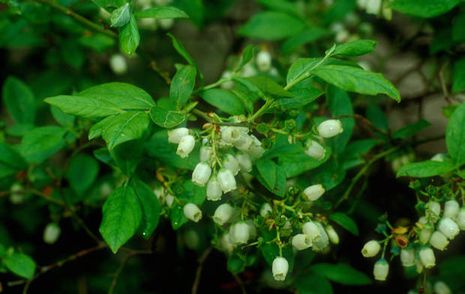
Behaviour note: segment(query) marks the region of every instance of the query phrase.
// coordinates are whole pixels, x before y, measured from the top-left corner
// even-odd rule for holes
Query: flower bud
[[[195,146],[195,138],[191,135],[187,135],[182,137],[177,148],[177,155],[178,155],[182,158],[186,158],[191,153]]]
[[[128,68],[126,59],[123,55],[119,54],[115,54],[111,56],[109,63],[110,63],[110,67],[114,73],[118,75],[122,75],[126,73]]]
[[[202,146],[200,149],[200,161],[202,162],[206,162],[210,161],[210,160],[212,153],[212,147],[208,146]]]
[[[424,267],[428,269],[434,267],[435,265],[435,256],[433,250],[429,247],[423,247],[419,252],[419,256],[420,260]]]
[[[382,0],[370,0],[366,2],[366,11],[368,14],[372,14],[377,15],[380,13],[382,5]]]
[[[241,222],[234,224],[230,227],[229,234],[231,240],[233,244],[246,244],[249,239],[250,235],[250,229],[248,224],[244,222]]]
[[[217,173],[217,178],[222,189],[224,193],[227,193],[236,189],[237,188],[236,183],[236,181],[232,172],[228,169],[222,169]]]
[[[258,53],[256,57],[256,62],[257,66],[260,71],[267,71],[270,69],[271,65],[271,56],[269,52],[264,50]]]
[[[439,203],[434,201],[429,201],[426,205],[426,214],[435,222],[439,219],[441,212],[441,207]]]
[[[440,153],[436,154],[430,159],[431,161],[444,162],[447,158],[447,154],[443,153]]]
[[[374,240],[370,240],[364,245],[361,251],[362,255],[367,258],[376,256],[379,252],[381,248],[381,247],[378,241]]]
[[[306,147],[305,153],[312,158],[316,159],[317,160],[321,160],[325,157],[325,153],[326,151],[322,145],[321,145],[317,142],[313,140],[310,140],[308,144],[307,142],[307,149]]]
[[[186,218],[194,222],[199,222],[202,217],[202,213],[198,206],[192,203],[188,203],[183,207],[183,211]]]
[[[450,200],[446,202],[445,201],[444,212],[443,217],[446,217],[454,219],[458,215],[460,208],[459,203],[455,200]]]
[[[231,240],[230,237],[229,233],[224,233],[226,234],[223,234],[220,240],[220,245],[219,243],[221,250],[222,250],[227,253],[231,253],[234,249],[234,245]]]
[[[325,192],[325,190],[321,184],[315,184],[317,185],[312,185],[306,188],[303,193],[307,198],[310,201],[315,201],[319,199]]]
[[[223,162],[223,167],[231,171],[234,176],[237,175],[240,169],[239,163],[237,159],[231,154],[227,154],[225,159]]]
[[[190,133],[189,132],[188,128],[182,127],[180,128],[173,129],[168,131],[168,142],[170,143],[179,144],[182,137],[186,136]]]
[[[389,264],[384,258],[380,258],[375,264],[373,270],[374,279],[378,281],[385,281],[388,275],[389,271]]]
[[[434,285],[433,287],[434,291],[435,294],[451,294],[452,292],[450,288],[449,288],[447,284],[442,281],[437,281]]]
[[[304,250],[312,246],[312,241],[308,235],[304,234],[298,234],[294,236],[293,235],[292,242],[293,247],[300,251],[300,250]]]
[[[236,157],[239,164],[241,170],[247,172],[251,172],[252,170],[252,162],[250,156],[247,154],[237,154]]]
[[[428,243],[430,239],[433,232],[433,231],[429,226],[425,226],[419,233],[419,241],[424,244]]]
[[[318,238],[321,238],[320,232],[317,225],[312,221],[309,221],[304,224],[302,229],[303,233],[309,236],[312,241],[312,242]]]
[[[459,212],[457,216],[457,223],[459,227],[461,230],[465,230],[465,207],[462,207]]]
[[[54,223],[49,223],[45,228],[43,234],[43,239],[45,243],[50,244],[54,244],[58,239],[60,235],[61,231],[61,230],[58,224]]]
[[[445,217],[440,220],[438,227],[438,230],[442,232],[447,238],[451,240],[455,238],[458,234],[460,230],[456,222],[452,220],[452,219],[448,217]]]
[[[265,218],[266,217],[270,214],[272,213],[272,208],[270,204],[269,203],[265,203],[261,206],[260,211],[260,215]]]
[[[248,132],[248,128],[244,127],[227,126],[223,126],[220,130],[221,130],[221,138],[224,143],[229,144],[233,144],[241,138],[245,133],[246,136]]]
[[[276,257],[273,261],[272,266],[272,270],[273,276],[276,281],[284,281],[288,272],[289,266],[288,262],[285,258],[281,257]]]
[[[167,30],[171,29],[174,23],[174,19],[172,18],[167,18],[163,19],[157,19],[157,20],[159,24],[162,29]]]
[[[324,121],[323,122],[319,124],[317,128],[319,135],[320,136],[324,138],[330,138],[335,136],[343,132],[342,124],[340,120],[337,120],[332,119]]]
[[[312,247],[315,252],[319,252],[323,251],[328,248],[329,244],[329,237],[326,231],[323,226],[320,222],[316,222],[315,224],[317,227],[319,231],[320,237],[312,240]]]
[[[435,231],[432,235],[430,241],[431,246],[439,250],[443,251],[448,246],[449,242],[449,241],[445,235],[439,231]]]
[[[220,184],[215,176],[212,176],[209,181],[207,185],[207,189],[206,194],[207,200],[213,201],[217,201],[220,200],[223,192],[221,187]]]
[[[338,235],[333,226],[329,225],[328,224],[325,229],[329,239],[331,243],[336,245],[339,244],[340,240]]]
[[[167,194],[165,198],[166,203],[168,207],[171,207],[174,201],[174,199],[175,199],[173,195],[169,194]]]
[[[400,259],[403,266],[406,267],[414,266],[415,264],[415,250],[412,248],[402,248],[400,252]]]
[[[234,210],[234,209],[230,204],[226,203],[224,203],[217,207],[217,208],[214,213],[213,220],[216,223],[221,226],[230,220],[233,214]]]
[[[212,171],[211,167],[207,163],[203,162],[201,162],[196,165],[192,174],[192,182],[200,186],[204,186],[208,181],[211,175]]]

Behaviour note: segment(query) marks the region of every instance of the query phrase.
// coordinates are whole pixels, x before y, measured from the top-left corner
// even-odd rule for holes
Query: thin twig
[[[125,250],[129,252],[123,259],[120,265],[116,271],[113,275],[113,278],[110,286],[108,292],[108,294],[113,294],[116,288],[117,282],[119,278],[120,274],[121,274],[130,258],[136,256],[136,255],[147,254],[152,254],[152,250],[134,250],[127,248],[122,247],[121,249]]]
[[[198,265],[197,267],[195,279],[193,284],[191,293],[193,294],[197,294],[200,283],[203,266],[205,262],[212,250],[212,247],[208,247],[202,254],[199,258],[198,261]]]

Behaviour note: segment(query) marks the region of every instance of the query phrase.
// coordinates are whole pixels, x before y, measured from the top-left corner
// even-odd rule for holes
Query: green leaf
[[[45,99],[46,102],[57,107],[64,112],[73,115],[92,118],[93,117],[102,117],[121,113],[130,110],[147,110],[156,105],[150,95],[143,90],[130,84],[114,82],[100,85],[89,88],[76,95],[71,96],[67,95],[63,95],[52,97]]]
[[[142,161],[144,148],[143,143],[143,138],[140,139],[129,141],[121,144],[117,146],[109,152],[114,162],[120,169],[123,174],[132,177],[134,174],[137,167]]]
[[[121,6],[125,4],[126,2],[126,0],[91,0],[95,3],[100,7],[105,8],[116,8]]]
[[[131,186],[124,186],[115,189],[106,201],[103,207],[103,218],[99,230],[107,244],[108,244],[113,253],[116,253],[120,247],[126,243],[136,232],[142,220],[142,211],[136,194],[134,190]]]
[[[366,40],[360,39],[362,40],[356,40],[342,44],[338,45],[335,49],[332,55],[351,56],[357,56],[364,55],[371,52],[375,49],[376,43],[375,41],[371,40]]]
[[[170,33],[166,34],[171,38],[173,47],[174,47],[177,52],[191,65],[196,67],[197,68],[196,62],[195,61],[182,44]]]
[[[130,8],[129,3],[125,3],[124,5],[112,11],[110,19],[111,27],[121,27],[125,25],[130,21],[131,17]]]
[[[387,80],[380,74],[366,71],[356,67],[341,65],[321,65],[313,70],[313,73],[328,83],[347,91],[370,95],[385,94],[392,98],[398,102],[400,101],[400,95],[397,89]]]
[[[343,129],[343,133],[337,136],[329,141],[331,147],[334,153],[339,154],[343,152],[352,135],[352,132],[355,125],[354,114],[352,107],[351,99],[347,93],[337,88],[333,87],[329,87],[327,94],[328,107],[334,117],[338,118],[342,123]]]
[[[417,122],[406,126],[402,128],[397,130],[392,134],[392,138],[397,139],[403,139],[411,137],[415,135],[419,132],[432,125],[427,121],[422,119]]]
[[[14,77],[8,77],[4,83],[2,91],[3,99],[7,109],[13,119],[19,124],[30,125],[34,125],[36,106],[34,95],[28,86],[18,79]]]
[[[456,93],[465,91],[465,58],[460,59],[454,63],[452,77],[453,82],[452,89],[453,92]]]
[[[457,165],[461,165],[465,163],[465,107],[465,103],[462,103],[453,113],[449,120],[446,132],[446,141],[448,152],[453,160]]]
[[[75,120],[75,116],[68,114],[65,113],[57,107],[56,107],[52,105],[50,109],[53,117],[57,123],[64,127],[71,128],[73,127]]]
[[[183,207],[181,206],[177,203],[173,203],[173,204],[170,210],[170,215],[169,215],[173,229],[177,230],[183,225],[188,222],[187,218],[185,216],[183,211]]]
[[[248,63],[253,59],[255,55],[256,47],[250,44],[246,46],[242,52],[240,59],[237,65],[234,70],[234,72],[238,72]]]
[[[393,9],[403,13],[415,16],[426,18],[434,17],[443,14],[447,12],[456,6],[462,1],[458,0],[443,0],[439,1],[435,0],[396,0],[390,4]]]
[[[339,212],[335,212],[329,216],[330,220],[331,220],[338,224],[345,229],[354,235],[358,237],[359,233],[358,227],[355,221],[346,214],[344,213]]]
[[[349,265],[344,263],[335,264],[323,263],[313,265],[310,268],[313,272],[326,278],[334,282],[345,285],[366,285],[371,284],[370,278],[365,274],[353,268]]]
[[[34,261],[31,257],[27,255],[22,253],[15,252],[9,255],[8,255],[3,259],[3,263],[8,270],[17,275],[21,277],[26,279],[31,280],[34,276],[36,265]]]
[[[137,22],[134,16],[132,15],[128,23],[120,28],[119,38],[120,50],[126,54],[130,55],[134,54],[140,42],[140,38],[139,31],[137,26]]]
[[[211,105],[228,114],[233,115],[237,115],[244,114],[245,111],[244,106],[240,98],[233,94],[232,92],[221,89],[209,89],[200,93],[200,95],[204,101]]]
[[[281,49],[284,54],[289,54],[300,47],[306,44],[314,42],[330,34],[328,31],[322,28],[318,27],[308,27],[303,31],[290,37],[282,44]]]
[[[259,0],[258,2],[262,5],[270,9],[271,10],[280,11],[282,12],[291,14],[298,15],[298,11],[297,6],[295,3],[287,1],[288,0]]]
[[[177,126],[183,122],[187,119],[186,114],[183,113],[183,112],[164,109],[165,108],[156,107],[152,107],[151,111],[150,112],[150,116],[153,122],[159,126],[165,128],[172,128]]]
[[[297,277],[295,284],[299,294],[332,294],[333,290],[331,284],[328,280],[317,273],[313,272],[305,272]]]
[[[278,98],[285,97],[293,97],[292,93],[286,90],[280,85],[270,78],[263,76],[254,76],[256,77],[251,77],[245,78],[250,81],[264,93]]]
[[[149,126],[149,117],[146,112],[134,111],[130,111],[108,117],[93,126],[89,132],[89,139],[92,139],[101,135],[107,144],[109,150],[112,150],[116,146],[122,143],[140,138]]]
[[[14,174],[21,170],[27,169],[27,164],[18,152],[10,146],[4,143],[0,142],[0,178]]]
[[[138,179],[134,179],[131,181],[131,185],[137,196],[141,206],[142,210],[142,234],[145,238],[149,238],[152,234],[158,225],[160,217],[161,211],[161,207],[158,199],[150,187],[142,181]]]
[[[286,13],[269,11],[265,11],[256,14],[244,25],[239,29],[239,34],[252,38],[274,41],[286,38],[298,33],[304,29],[306,25],[302,20]]]
[[[298,109],[314,101],[324,93],[323,91],[308,84],[305,82],[300,83],[293,87],[290,91],[295,97],[289,98],[282,98],[277,101],[282,110]],[[304,85],[303,88],[299,86]]]
[[[177,109],[181,109],[186,103],[189,99],[193,91],[195,85],[196,75],[197,72],[195,67],[191,65],[178,65],[177,71],[172,80],[170,88],[170,98],[176,101]]]
[[[81,153],[76,155],[71,158],[68,169],[66,173],[66,177],[69,182],[71,187],[77,194],[81,195],[93,184],[97,177],[99,170],[99,166],[97,161],[92,157],[86,154]]]
[[[465,14],[462,10],[462,13],[456,16],[453,21],[452,32],[452,39],[456,42],[461,42],[465,41]]]
[[[273,161],[269,159],[261,159],[256,162],[256,166],[258,173],[257,177],[260,182],[271,192],[281,197],[284,197],[286,192],[286,173],[284,169],[280,167]]]
[[[445,174],[451,171],[455,168],[451,162],[447,161],[439,162],[441,161],[433,161],[430,160],[426,161],[411,163],[405,165],[401,167],[397,173],[397,177],[405,176],[421,178],[426,177],[430,177]]]
[[[21,143],[18,150],[23,157],[29,162],[38,164],[53,155],[65,146],[64,135],[65,137],[66,130],[60,127],[56,126],[47,126],[33,129],[25,134],[22,139]]]
[[[288,71],[286,80],[287,84],[293,84],[296,80],[300,79],[304,75],[308,77],[310,76],[310,72],[320,61],[321,63],[321,58],[298,58],[293,62]]]
[[[167,6],[161,6],[159,7],[152,7],[135,13],[136,18],[147,18],[162,19],[183,18],[187,18],[189,17],[184,11],[179,9],[175,7]]]
[[[240,256],[236,254],[232,254],[228,256],[227,263],[227,267],[228,271],[234,274],[236,274],[240,273],[244,271],[246,266],[246,261]]]

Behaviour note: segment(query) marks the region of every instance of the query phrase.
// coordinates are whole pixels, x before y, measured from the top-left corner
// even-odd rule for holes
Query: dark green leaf
[[[417,122],[413,124],[408,125],[402,128],[397,130],[392,134],[392,138],[399,139],[403,139],[411,137],[415,135],[419,132],[428,127],[431,125],[428,121],[422,119]]]
[[[13,118],[17,124],[34,125],[36,107],[34,95],[28,86],[18,79],[10,76],[5,80],[2,91],[3,99],[6,105],[6,107],[12,118]]]
[[[289,91],[295,96],[291,98],[282,98],[277,101],[279,105],[283,110],[296,109],[300,108],[312,102],[322,95],[323,91],[310,85],[305,85],[305,87],[298,87],[306,82],[302,82],[304,83],[300,83],[291,89],[293,90]]]
[[[179,65],[177,71],[172,80],[170,88],[170,98],[176,101],[177,109],[181,109],[186,103],[189,99],[191,95],[195,85],[196,75],[197,72],[195,67],[191,65]]]
[[[284,89],[283,87],[270,78],[263,76],[256,76],[254,77],[253,77],[245,78],[250,81],[263,92],[269,95],[274,96],[278,98],[283,97],[293,97],[293,94]]]
[[[141,206],[142,212],[142,233],[145,238],[149,238],[158,225],[160,217],[161,211],[161,207],[158,199],[150,187],[139,179],[134,179],[131,181],[131,185],[135,192],[137,196]]]
[[[14,174],[21,170],[27,169],[27,164],[20,154],[10,146],[4,143],[0,143],[0,178]]]
[[[465,102],[456,109],[450,118],[447,128],[446,133],[446,141],[447,147],[449,154],[454,161],[457,165],[461,165],[465,163],[465,107]]]
[[[185,114],[179,111],[168,110],[163,108],[156,107],[152,107],[151,111],[150,112],[150,116],[153,122],[159,126],[165,128],[172,128],[177,126],[186,120],[186,118],[187,118]]]
[[[359,233],[358,227],[355,221],[346,214],[344,213],[339,212],[335,212],[329,216],[330,220],[331,220],[338,224],[345,229],[354,235],[358,237]]]
[[[314,74],[329,83],[346,91],[370,95],[385,94],[399,102],[400,100],[400,95],[397,89],[387,80],[380,74],[369,72],[356,67],[341,65],[321,65],[313,70]]]
[[[224,112],[231,115],[237,115],[244,114],[245,110],[242,102],[240,98],[233,94],[232,92],[221,89],[209,89],[200,93],[200,95],[206,102]]]
[[[286,13],[269,11],[265,11],[254,15],[247,23],[240,28],[239,33],[242,35],[252,38],[267,40],[277,40],[292,36],[305,28],[305,23],[300,19]]]
[[[460,59],[454,63],[452,77],[453,82],[452,89],[454,93],[465,91],[465,58]]]
[[[17,275],[23,278],[30,280],[34,277],[34,273],[36,268],[36,265],[33,259],[29,256],[18,252],[13,253],[8,255],[3,259],[3,263],[8,270]]]
[[[343,129],[343,133],[338,135],[329,142],[331,145],[333,152],[339,154],[343,152],[352,135],[352,132],[355,125],[354,115],[352,107],[351,99],[347,93],[337,88],[333,87],[329,87],[327,94],[328,105],[329,109],[334,117],[338,118],[342,123]]]
[[[132,15],[128,23],[122,27],[121,27],[119,35],[119,42],[121,51],[126,54],[130,55],[134,54],[138,46],[139,46],[140,38],[137,22],[134,16]]]
[[[189,16],[183,11],[175,7],[167,6],[162,6],[158,7],[152,7],[135,13],[136,18],[148,18],[161,19],[182,18],[188,18]]]
[[[273,161],[269,159],[261,159],[256,162],[256,165],[258,173],[257,177],[260,182],[271,192],[279,196],[284,197],[286,192],[286,173],[284,169],[280,167]]]
[[[182,206],[177,203],[173,203],[172,207],[170,209],[170,215],[169,215],[173,229],[177,230],[183,225],[188,222],[188,221],[184,214],[183,210],[183,206]]]
[[[300,47],[306,44],[314,42],[328,35],[329,33],[328,31],[322,28],[318,27],[308,27],[300,33],[294,35],[289,38],[282,44],[281,49],[284,54],[289,54]]]
[[[452,34],[452,39],[456,42],[464,42],[465,40],[465,13],[462,12],[462,13],[456,16],[453,21]]]
[[[196,64],[196,63],[192,57],[181,43],[170,33],[166,34],[171,38],[173,46],[180,55],[191,65],[197,67]]]
[[[445,174],[451,171],[455,168],[451,162],[447,161],[442,162],[438,161],[433,161],[429,160],[426,161],[411,163],[402,166],[397,173],[397,177],[405,176],[421,178],[426,177],[430,177]]]
[[[107,244],[108,244],[113,253],[116,253],[120,247],[126,243],[136,232],[142,220],[142,211],[134,189],[130,186],[125,186],[115,189],[103,205],[103,218],[99,230]]]
[[[233,254],[229,256],[227,260],[227,267],[228,271],[234,274],[237,274],[243,272],[245,268],[246,264],[245,259],[240,256],[236,254]]]
[[[258,2],[262,5],[272,10],[278,11],[291,14],[298,15],[298,11],[297,6],[295,3],[287,1],[288,0],[259,0]]]
[[[54,97],[46,98],[45,102],[55,106],[65,113],[85,117],[99,117],[111,115],[123,112],[118,106],[110,101],[97,99],[88,97],[75,96],[65,95],[60,95]]]
[[[99,166],[97,161],[92,157],[86,154],[80,153],[71,158],[68,169],[66,173],[66,177],[74,191],[78,194],[82,194],[93,184],[97,177],[99,170]]]
[[[310,73],[313,69],[321,60],[320,58],[300,58],[295,61],[292,64],[288,71],[286,80],[288,84],[292,84],[303,76],[310,77]]]
[[[321,263],[320,264],[316,264],[311,267],[311,270],[315,273],[324,277],[334,282],[339,283],[345,285],[366,285],[371,284],[370,278],[365,274],[351,267],[350,265],[342,263],[337,264]]]
[[[362,40],[356,40],[342,44],[337,45],[336,49],[334,50],[333,55],[352,56],[357,56],[364,55],[371,52],[375,49],[376,43],[375,41],[371,40],[366,40],[360,39]]]
[[[426,18],[437,16],[446,13],[460,3],[460,0],[443,0],[439,1],[435,0],[396,0],[391,3],[391,6],[393,9],[403,13],[415,16]]]
[[[298,276],[295,283],[297,289],[299,294],[332,294],[333,290],[330,282],[325,278],[317,273],[313,272],[306,272]]]
[[[28,162],[33,163],[40,163],[46,159],[53,155],[65,146],[64,136],[66,132],[66,130],[60,127],[54,126],[47,126],[33,129],[25,134],[19,146],[19,152]]]

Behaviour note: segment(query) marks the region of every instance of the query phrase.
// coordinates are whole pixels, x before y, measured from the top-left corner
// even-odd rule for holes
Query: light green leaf
[[[134,111],[130,111],[108,117],[93,126],[89,132],[89,139],[92,139],[101,135],[107,144],[109,150],[112,150],[116,146],[122,143],[140,138],[149,126],[149,118],[147,112]]]
[[[88,118],[94,117],[98,117],[107,116],[123,112],[117,105],[109,101],[86,97],[65,95],[60,95],[44,99],[46,100],[44,101],[55,106],[65,113]]]
[[[86,154],[80,153],[71,158],[68,169],[65,176],[69,182],[71,187],[77,194],[81,195],[93,184],[97,177],[99,170],[99,165],[97,161],[92,157]]]
[[[304,88],[299,85],[304,85],[305,81],[292,88],[291,93],[295,96],[291,98],[282,98],[277,101],[282,110],[298,109],[312,102],[322,95],[324,92],[321,90],[312,86],[313,85],[305,84]]]
[[[310,77],[310,72],[321,60],[321,58],[300,58],[298,59],[292,63],[291,67],[289,68],[286,80],[287,84],[292,84],[302,76],[305,76]]]
[[[56,126],[47,126],[33,129],[25,134],[22,139],[21,143],[18,150],[23,157],[29,162],[38,164],[53,155],[65,146],[64,135],[65,137],[66,130],[60,127]]]
[[[359,233],[358,227],[355,221],[346,214],[344,213],[339,212],[335,212],[329,216],[330,220],[331,220],[338,224],[345,229],[354,235],[358,237]]]
[[[103,218],[99,230],[107,244],[108,244],[113,253],[116,253],[120,247],[126,243],[136,232],[142,220],[142,211],[136,194],[133,188],[127,185],[127,186],[120,187],[113,191],[106,201],[103,207]]]
[[[367,285],[372,283],[370,278],[365,274],[355,269],[349,265],[343,263],[335,264],[323,263],[319,263],[321,264],[316,264],[310,267],[311,271],[328,279],[334,282],[345,285]]]
[[[152,7],[135,13],[136,18],[147,18],[162,19],[183,18],[187,18],[189,17],[184,11],[179,9],[175,7],[167,6],[162,6],[160,7]]]
[[[166,34],[171,38],[173,47],[174,47],[177,52],[191,65],[197,67],[195,60],[192,57],[181,43],[170,33]]]
[[[399,102],[400,100],[400,95],[397,89],[387,80],[380,74],[366,71],[356,67],[341,65],[321,65],[313,70],[313,73],[328,83],[347,91],[370,95],[385,94]]]
[[[179,111],[168,110],[163,108],[155,107],[154,106],[151,110],[150,115],[153,122],[158,125],[164,128],[172,128],[180,124],[185,121],[187,117],[186,116],[185,114]]]
[[[127,24],[130,20],[131,16],[129,3],[125,3],[124,5],[112,11],[110,19],[111,26],[114,27],[121,27]]]
[[[126,54],[130,55],[134,54],[140,42],[140,37],[136,19],[133,15],[132,15],[128,23],[120,28],[119,38],[120,50]]]
[[[161,211],[161,207],[158,199],[150,187],[142,181],[138,179],[134,179],[131,181],[131,185],[140,203],[142,210],[142,234],[146,239],[150,237],[158,225],[160,217]]]
[[[403,13],[411,15],[425,18],[434,17],[443,14],[447,12],[456,6],[462,1],[459,0],[420,0],[396,0],[390,4],[393,9]]]
[[[360,39],[362,40],[356,40],[349,42],[337,45],[334,52],[333,51],[333,55],[352,56],[357,56],[364,55],[371,52],[375,49],[376,43],[375,41],[371,40],[366,40]]]
[[[274,41],[272,40],[278,40],[292,36],[301,31],[306,27],[305,23],[300,19],[291,15],[282,12],[265,11],[256,14],[244,25],[239,29],[239,34],[252,38]]]
[[[237,115],[244,114],[245,110],[244,111],[244,106],[240,98],[233,94],[232,92],[221,89],[209,89],[200,93],[200,96],[209,104],[228,114],[233,115]]]
[[[465,163],[465,103],[462,103],[453,113],[449,120],[446,132],[446,142],[449,154],[453,160],[457,165],[461,165]]]
[[[195,85],[196,77],[197,72],[195,67],[191,65],[178,65],[177,71],[172,80],[170,88],[170,98],[177,102],[176,103],[177,109],[181,109],[186,103],[189,99],[193,91]]]
[[[455,168],[451,162],[447,161],[439,162],[441,161],[435,161],[427,160],[429,161],[416,162],[407,164],[401,167],[397,173],[397,177],[405,176],[412,177],[422,178],[435,176],[445,174],[451,171]]]
[[[255,55],[256,47],[252,45],[247,45],[242,52],[240,59],[237,65],[234,70],[235,72],[239,72],[243,67],[253,59]]]
[[[253,77],[249,77],[245,79],[251,82],[263,92],[269,95],[274,96],[277,98],[286,97],[293,97],[292,93],[286,90],[280,85],[270,78],[263,76],[257,76]]]
[[[22,253],[15,252],[8,255],[3,259],[3,263],[8,270],[17,275],[26,279],[31,280],[34,276],[36,265],[34,261],[31,257],[27,255]]]
[[[2,91],[3,99],[7,109],[13,119],[19,124],[30,125],[34,125],[36,107],[34,95],[28,86],[20,80],[14,77],[8,77],[4,83]]]
[[[454,63],[452,77],[453,84],[452,86],[452,90],[455,94],[456,93],[465,91],[465,58],[460,59]]]

